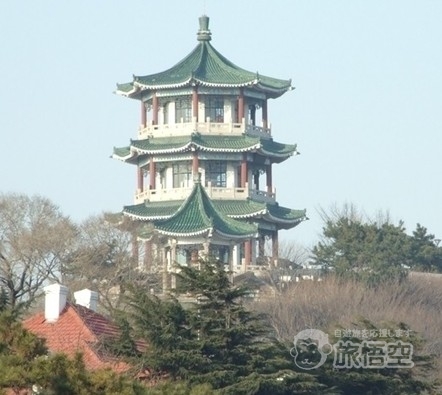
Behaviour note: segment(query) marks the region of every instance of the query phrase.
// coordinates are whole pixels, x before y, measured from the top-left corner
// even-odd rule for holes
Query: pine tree
[[[251,295],[251,290],[246,287],[232,284],[222,264],[212,260],[201,261],[199,269],[191,267],[181,267],[177,282],[177,295],[186,295],[187,303],[185,308],[179,301],[179,297],[160,299],[140,289],[132,288],[130,300],[130,319],[134,327],[134,334],[147,342],[148,346],[142,358],[145,366],[158,375],[167,373],[172,379],[187,380],[190,386],[205,384],[209,384],[220,393],[229,394],[316,394],[337,393],[328,391],[325,385],[319,384],[313,375],[296,372],[288,348],[276,341],[265,325],[265,318],[246,309],[245,300]]]

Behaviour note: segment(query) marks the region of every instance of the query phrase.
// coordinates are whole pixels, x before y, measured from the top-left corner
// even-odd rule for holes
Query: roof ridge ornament
[[[210,18],[206,15],[202,15],[199,19],[199,27],[200,27],[197,33],[197,40],[200,41],[210,41],[211,39],[211,33],[209,29],[209,22]]]

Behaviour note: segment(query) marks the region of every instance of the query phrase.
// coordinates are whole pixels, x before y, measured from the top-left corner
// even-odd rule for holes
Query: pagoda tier
[[[306,210],[294,210],[274,204],[256,201],[250,199],[242,200],[217,200],[211,199],[213,208],[221,215],[237,220],[255,222],[262,231],[271,229],[275,230],[292,228],[307,219],[306,214]],[[123,214],[135,220],[152,222],[156,225],[162,223],[161,221],[174,218],[177,213],[183,210],[185,201],[151,202],[147,201],[144,203],[136,205],[124,206]],[[205,191],[205,196],[209,197]]]
[[[159,73],[142,76],[134,76],[132,82],[117,85],[117,93],[132,98],[140,100],[149,92],[181,88],[192,88],[196,86],[211,88],[242,88],[246,87],[263,94],[269,98],[276,98],[291,89],[291,80],[282,80],[261,75],[257,72],[247,71],[237,66],[223,56],[210,44],[211,34],[208,27],[210,18],[203,15],[200,19],[200,29],[198,33],[198,44],[192,52],[170,69]]]
[[[186,57],[168,70],[154,74],[134,76],[131,82],[117,85],[116,94],[141,101],[141,121],[137,137],[126,146],[113,149],[112,158],[137,166],[137,185],[134,204],[124,207],[123,214],[138,223],[140,265],[147,270],[160,266],[163,274],[163,289],[173,286],[174,276],[167,278],[168,273],[176,272],[176,264],[196,264],[199,255],[213,254],[226,263],[232,272],[243,272],[255,267],[258,262],[268,268],[278,264],[278,230],[292,228],[307,219],[305,210],[294,210],[278,205],[272,177],[273,165],[279,164],[298,153],[296,145],[279,143],[273,139],[268,115],[268,99],[275,99],[292,89],[291,80],[278,79],[242,69],[220,54],[212,45],[208,16],[199,18],[198,44]],[[270,252],[264,247],[271,242]]]
[[[247,198],[264,199],[275,203],[275,192],[271,184],[272,164],[282,162],[297,152],[296,145],[283,144],[275,142],[270,138],[256,137],[244,135],[238,136],[202,135],[198,132],[188,136],[180,136],[172,138],[153,138],[142,140],[132,140],[130,146],[119,148],[114,148],[113,158],[137,165],[140,173],[138,189],[136,195],[135,202],[140,203],[147,199],[153,201],[180,200],[185,198],[193,184],[192,180],[200,174],[204,185],[210,189],[210,195],[214,198],[218,196],[223,199],[242,199]],[[266,175],[266,190],[259,190],[260,178],[262,174]],[[147,175],[149,180],[145,182]]]
[[[140,157],[191,152],[197,151],[201,152],[220,153],[239,153],[252,152],[258,155],[269,159],[270,163],[279,163],[287,159],[295,153],[297,153],[296,144],[284,144],[275,142],[270,138],[256,137],[244,135],[236,136],[210,135],[203,135],[199,133],[193,133],[189,136],[177,136],[172,139],[168,137],[158,138],[151,138],[140,140],[131,140],[130,146],[119,148],[114,148],[113,158],[127,162],[137,164]]]
[[[132,216],[132,218],[147,220],[153,223],[155,232],[161,235],[177,238],[177,240],[183,244],[192,243],[195,237],[210,238],[213,244],[229,244],[232,240],[239,241],[244,241],[258,236],[258,229],[256,225],[237,220],[226,215],[216,207],[207,194],[199,181],[196,181],[192,191],[186,200],[180,203],[171,215],[159,217],[136,217]],[[141,230],[140,237],[150,237],[151,231],[146,236]]]

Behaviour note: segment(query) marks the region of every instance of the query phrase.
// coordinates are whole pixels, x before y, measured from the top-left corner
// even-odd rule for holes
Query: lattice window
[[[212,186],[221,187],[226,187],[227,171],[227,165],[225,161],[208,161],[206,168],[206,187],[210,180]]]
[[[185,122],[191,122],[192,120],[192,106],[191,99],[186,97],[187,98],[182,98],[176,99],[175,104],[175,121],[176,123]]]
[[[207,96],[205,103],[205,118],[209,117],[211,122],[220,123],[224,123],[224,101],[223,97],[213,96]]]
[[[173,165],[173,188],[178,188],[189,187],[191,186],[192,172],[192,168],[190,163],[179,163]]]

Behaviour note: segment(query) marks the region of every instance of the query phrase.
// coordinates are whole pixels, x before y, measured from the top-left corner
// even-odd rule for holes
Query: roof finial
[[[205,15],[199,17],[199,26],[200,26],[199,30],[197,34],[197,40],[200,41],[210,41],[211,39],[211,33],[209,29],[209,17]]]

